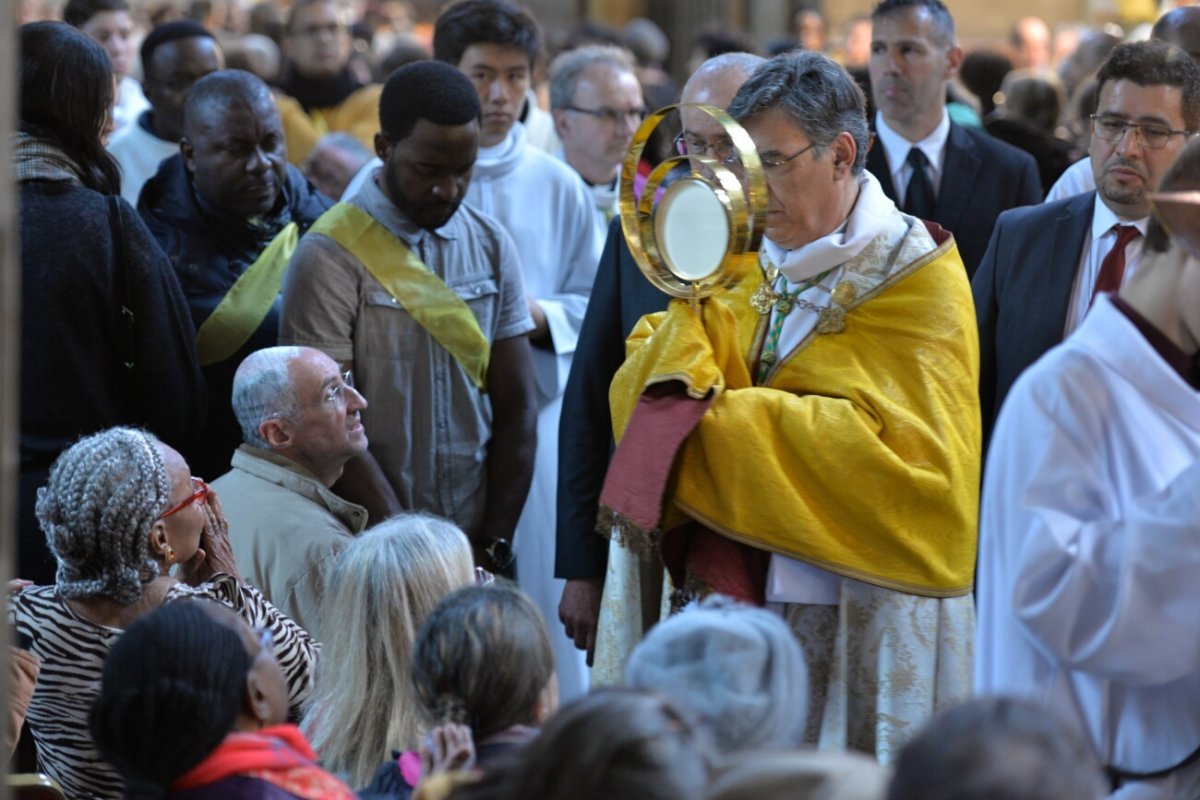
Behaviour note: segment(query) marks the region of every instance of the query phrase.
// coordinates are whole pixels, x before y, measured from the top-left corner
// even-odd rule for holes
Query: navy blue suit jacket
[[[1000,216],[990,243],[971,284],[979,329],[981,372],[980,394],[985,444],[1004,399],[1018,376],[1044,353],[1061,342],[1082,250],[1091,226],[1096,195],[1095,191],[1047,204],[1011,210]]]
[[[609,387],[615,373],[625,359],[625,340],[642,315],[665,310],[670,298],[652,285],[640,272],[626,244],[618,216],[611,223],[578,341],[563,399],[559,438],[555,575],[561,578],[603,577],[606,571],[608,543],[595,532],[599,496],[613,447]]]
[[[1044,196],[1036,163],[1032,156],[981,131],[966,128],[952,123],[945,147],[942,178],[932,219],[953,234],[969,277],[973,276],[987,246],[998,216],[1007,209],[1041,203]],[[877,141],[868,153],[866,167],[879,181],[886,195],[903,209],[903,198],[896,195],[883,146]]]

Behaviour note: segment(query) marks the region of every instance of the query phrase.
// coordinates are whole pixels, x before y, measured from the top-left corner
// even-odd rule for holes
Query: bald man
[[[279,321],[279,288],[283,273],[298,238],[332,202],[320,195],[296,168],[286,163],[282,126],[269,88],[256,76],[240,70],[220,70],[194,83],[185,105],[180,153],[164,161],[142,191],[138,209],[170,260],[185,292],[197,333],[197,350],[209,390],[208,418],[198,451],[185,454],[196,475],[214,477],[229,470],[230,455],[243,439],[229,402],[235,368],[250,352],[276,344]]]
[[[624,358],[624,341],[641,316],[666,309],[669,297],[652,286],[641,274],[628,249],[618,218],[612,220],[564,396],[560,428],[559,453],[556,576],[566,580],[558,613],[568,636],[592,659],[609,543],[594,532],[598,503],[612,445],[612,428],[607,389]],[[682,102],[726,108],[739,88],[763,59],[747,53],[730,53],[707,60],[695,71],[683,90]],[[681,115],[683,130],[680,141],[688,153],[724,159],[730,155],[732,144],[721,125],[703,112],[685,108]]]

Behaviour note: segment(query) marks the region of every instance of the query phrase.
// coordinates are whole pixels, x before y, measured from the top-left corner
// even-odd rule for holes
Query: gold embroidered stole
[[[266,317],[280,291],[283,274],[296,248],[299,236],[297,223],[291,221],[276,236],[258,257],[234,283],[214,310],[199,328],[196,337],[196,348],[201,366],[207,366],[227,360],[246,344]]]
[[[366,269],[419,324],[461,365],[477,388],[486,392],[486,377],[490,356],[490,344],[469,306],[433,272],[420,259],[407,245],[361,208],[347,203],[338,203],[315,222],[309,231],[329,236],[361,262]]]

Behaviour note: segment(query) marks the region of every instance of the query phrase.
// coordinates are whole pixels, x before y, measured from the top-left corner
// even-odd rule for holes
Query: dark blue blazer
[[[578,341],[563,399],[559,439],[555,575],[560,578],[604,577],[609,543],[595,532],[600,492],[613,447],[612,426],[608,394],[611,380],[625,358],[625,340],[642,315],[665,310],[670,298],[655,287],[641,274],[626,244],[618,216],[611,223]]]
[[[1032,156],[981,131],[967,128],[952,123],[947,140],[942,178],[932,219],[953,234],[969,277],[973,276],[991,237],[997,219],[1002,212],[1012,208],[1040,203],[1044,196],[1036,163]],[[883,146],[877,141],[868,153],[866,168],[879,180],[886,195],[902,208],[903,198],[897,197]]]
[[[1082,249],[1090,230],[1096,196],[1095,191],[1047,204],[1011,210],[1000,215],[990,244],[971,283],[979,330],[981,371],[980,392],[985,444],[1004,399],[1019,374],[1051,348],[1061,343]]]

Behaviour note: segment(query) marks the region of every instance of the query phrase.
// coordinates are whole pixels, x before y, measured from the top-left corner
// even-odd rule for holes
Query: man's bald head
[[[195,83],[188,94],[184,112],[184,132],[188,135],[201,127],[215,127],[222,123],[225,112],[232,107],[248,108],[265,117],[273,117],[278,121],[278,113],[270,89],[265,82],[250,72],[234,69],[227,69],[210,73]]]
[[[765,59],[750,53],[736,52],[719,55],[704,61],[687,80],[681,95],[681,102],[685,104],[707,104],[725,110],[741,86]],[[680,113],[684,139],[690,153],[718,155],[723,159],[731,144],[728,136],[718,122],[703,112],[693,109],[683,108]]]
[[[1177,47],[1189,53],[1193,59],[1200,61],[1200,6],[1186,6],[1171,10],[1162,16],[1154,25],[1151,34],[1151,38]]]
[[[184,135],[180,143],[185,165],[200,195],[212,205],[246,219],[268,216],[282,203],[287,170],[282,124],[269,88],[258,76],[239,70],[222,70],[209,74],[195,83],[188,94],[184,115]]]

